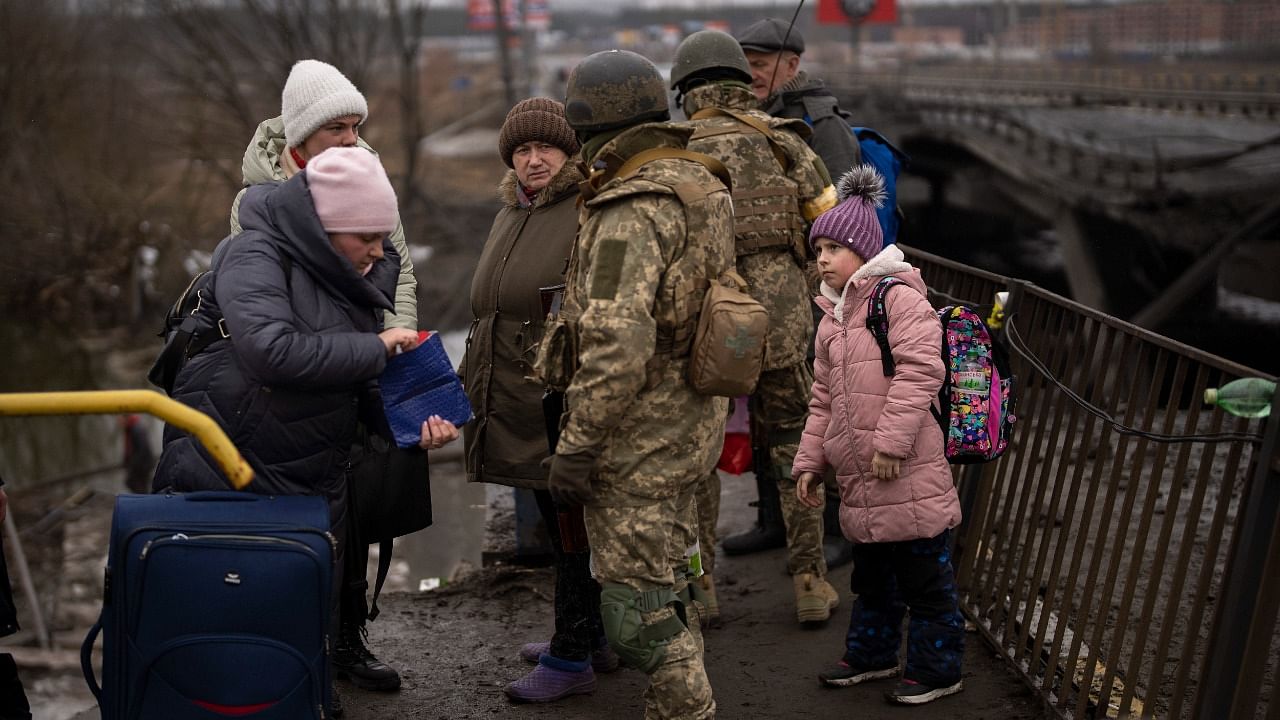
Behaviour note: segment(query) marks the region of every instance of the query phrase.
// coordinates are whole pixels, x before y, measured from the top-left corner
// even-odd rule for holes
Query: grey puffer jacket
[[[383,241],[385,256],[363,277],[332,246],[316,215],[304,171],[283,184],[256,185],[248,190],[239,209],[244,231],[221,242],[213,254],[214,300],[222,312],[230,339],[217,341],[187,362],[176,379],[173,398],[213,417],[256,472],[248,491],[266,494],[326,496],[334,516],[339,515],[349,449],[355,437],[360,401],[373,401],[372,389],[386,362],[385,346],[376,334],[382,327],[382,312],[391,308],[400,261],[388,239]],[[172,426],[166,426],[164,448],[153,482],[153,489],[185,491],[227,489],[228,483],[214,461],[193,437]],[[283,255],[290,256],[287,279]]]
[[[850,129],[851,116],[839,107],[837,100],[820,79],[812,78],[801,71],[762,104],[762,110],[776,117],[803,119],[814,129],[807,143],[823,161],[832,179],[837,179],[862,162],[857,142]]]

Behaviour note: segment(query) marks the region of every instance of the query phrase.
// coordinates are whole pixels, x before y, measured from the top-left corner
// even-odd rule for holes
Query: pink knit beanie
[[[871,164],[864,164],[853,168],[839,179],[836,188],[840,203],[819,216],[812,225],[809,236],[810,247],[816,249],[817,238],[824,237],[851,250],[865,262],[883,250],[883,233],[875,210],[883,205],[886,197],[883,178]]]
[[[333,147],[325,150],[310,160],[304,170],[315,209],[325,231],[329,233],[354,233],[391,232],[399,225],[399,219],[396,195],[384,169],[376,155],[361,147]]]

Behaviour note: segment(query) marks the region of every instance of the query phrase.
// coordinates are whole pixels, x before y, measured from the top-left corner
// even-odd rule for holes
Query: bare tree
[[[400,135],[405,164],[400,194],[402,205],[427,202],[418,189],[418,145],[423,133],[424,121],[419,91],[419,68],[422,39],[427,8],[425,1],[409,0],[409,7],[402,9],[400,0],[387,0],[391,39],[397,53],[400,80],[398,93],[400,110]]]
[[[193,159],[201,161],[223,173],[230,187],[240,186],[239,167],[227,160],[240,157],[248,136],[260,121],[279,114],[279,92],[294,62],[309,57],[333,63],[358,86],[364,87],[380,42],[380,20],[367,4],[358,0],[326,0],[322,3],[299,0],[242,0],[236,4],[217,5],[198,0],[145,0],[148,9],[162,30],[149,41],[148,51],[168,81],[166,90],[186,112],[177,119],[177,141]]]

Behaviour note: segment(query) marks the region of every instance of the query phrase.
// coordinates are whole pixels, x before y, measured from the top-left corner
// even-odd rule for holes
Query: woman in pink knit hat
[[[400,262],[387,235],[398,226],[397,197],[376,155],[357,146],[327,149],[310,160],[305,170],[284,182],[255,185],[247,189],[239,209],[243,231],[222,241],[213,253],[211,293],[202,296],[201,315],[222,320],[196,333],[195,350],[178,373],[171,396],[215,419],[252,467],[256,476],[246,490],[269,495],[321,495],[329,502],[332,535],[346,536],[348,459],[359,422],[382,427],[368,412],[382,412],[373,390],[389,356],[418,344],[415,330],[384,327],[385,312],[392,308]],[[225,490],[232,486],[190,434],[169,424],[153,484],[153,491]],[[424,418],[421,445],[430,450],[458,438],[458,430],[445,420]],[[337,543],[333,597],[334,625],[345,543]]]
[[[861,165],[848,172],[836,186],[842,202],[816,219],[809,234],[823,282],[817,302],[824,314],[816,332],[814,378],[810,412],[793,467],[799,501],[814,508],[822,506],[821,476],[829,465],[835,470],[840,493],[839,526],[855,546],[851,589],[856,596],[842,660],[818,676],[825,686],[843,687],[878,678],[901,678],[885,695],[890,702],[915,706],[960,691],[964,635],[950,555],[950,530],[961,522],[960,506],[944,451],[943,435],[931,411],[944,377],[941,322],[926,298],[925,281],[894,244],[882,248],[883,236],[875,211],[885,200],[883,180],[871,165]],[[892,368],[882,361],[882,351],[867,322],[881,282],[894,282],[881,296],[884,305],[875,311],[886,316]],[[900,627],[906,610],[910,609],[905,670],[899,671]]]

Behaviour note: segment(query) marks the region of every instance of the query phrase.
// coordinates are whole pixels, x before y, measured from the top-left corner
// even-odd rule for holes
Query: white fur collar
[[[912,266],[906,262],[904,254],[894,244],[890,244],[869,260],[853,274],[839,293],[824,283],[819,284],[823,296],[832,301],[837,322],[843,324],[845,299],[851,287],[858,281],[865,278],[885,276],[911,270]]]

